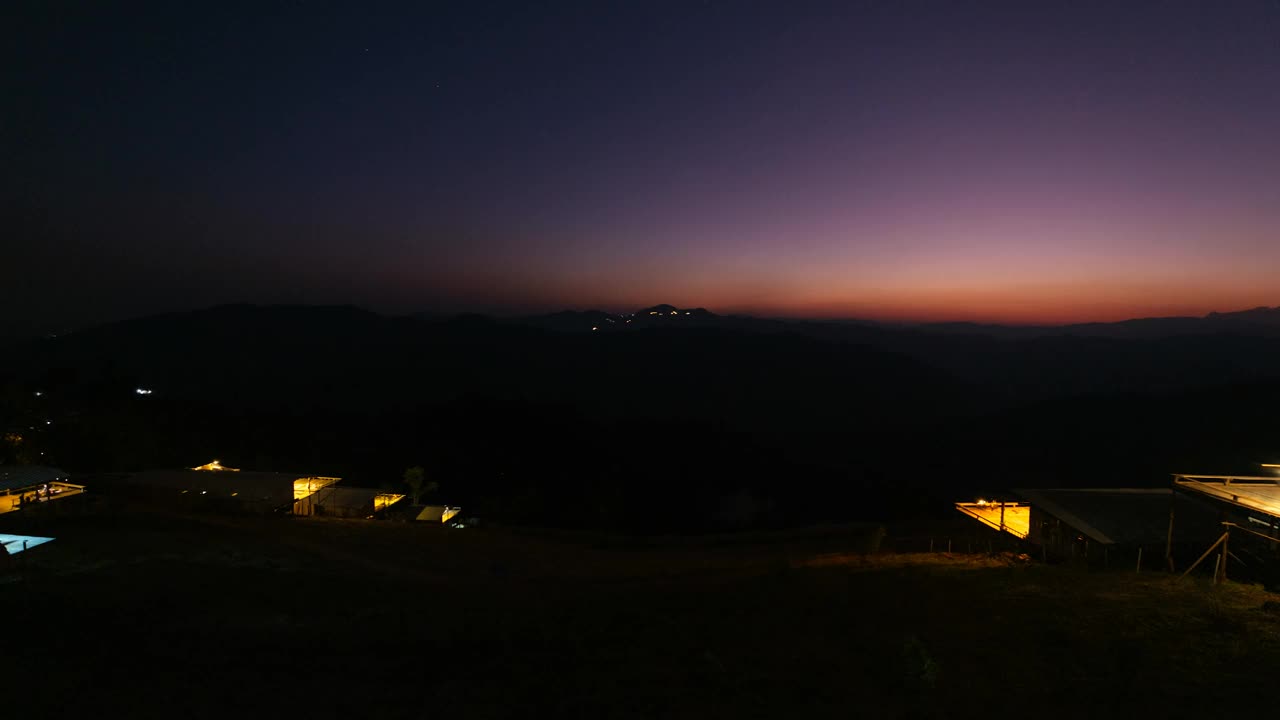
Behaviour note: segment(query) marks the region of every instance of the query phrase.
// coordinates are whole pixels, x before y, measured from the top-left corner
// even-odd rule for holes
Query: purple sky
[[[573,308],[627,309],[658,302],[771,315],[1061,323],[1280,305],[1280,4],[1259,1],[1224,3],[847,3],[578,3],[537,10],[524,3],[469,4],[396,13],[300,2],[269,11],[223,6],[203,11],[161,3],[127,12],[31,9],[4,22],[20,30],[9,67],[11,119],[5,122],[4,234],[15,248],[0,269],[0,300],[26,311],[4,320],[8,331],[31,331],[222,302],[351,302],[389,311],[468,310],[515,312]]]

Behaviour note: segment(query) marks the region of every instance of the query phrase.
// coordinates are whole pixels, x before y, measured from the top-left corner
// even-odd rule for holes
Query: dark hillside
[[[145,318],[27,344],[4,358],[6,461],[53,462],[73,471],[98,472],[191,465],[217,457],[233,466],[342,475],[362,484],[395,487],[405,466],[425,463],[453,500],[505,519],[571,526],[629,526],[648,530],[845,520],[891,512],[883,502],[870,511],[861,498],[948,498],[987,487],[1159,483],[1172,471],[1240,469],[1276,457],[1280,426],[1270,409],[1280,405],[1280,339],[1240,335],[1177,336],[1144,341],[1065,336],[1004,339],[822,324],[756,321],[664,307],[637,329],[577,332],[475,316],[435,319],[385,317],[354,308],[225,306],[201,312]],[[654,502],[678,504],[680,512],[652,513]]]

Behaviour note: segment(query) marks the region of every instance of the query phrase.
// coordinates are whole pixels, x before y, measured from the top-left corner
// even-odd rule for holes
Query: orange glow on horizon
[[[1211,264],[1193,269],[1147,266],[1142,271],[1129,271],[1132,261],[1118,260],[1110,268],[1099,270],[1063,263],[1063,268],[994,268],[962,262],[952,267],[938,260],[915,268],[886,265],[867,267],[832,258],[831,262],[803,265],[783,262],[763,269],[743,261],[712,272],[695,263],[662,262],[550,282],[552,267],[541,276],[534,267],[511,274],[477,266],[452,276],[433,278],[458,308],[483,308],[493,314],[534,314],[567,310],[600,310],[623,314],[662,303],[682,308],[702,307],[714,313],[801,319],[862,320],[888,322],[968,322],[1015,325],[1050,325],[1119,321],[1139,318],[1204,315],[1280,305],[1274,275],[1262,261],[1250,269],[1229,271]],[[504,289],[500,297],[492,292],[497,286]],[[468,277],[466,286],[457,278]]]

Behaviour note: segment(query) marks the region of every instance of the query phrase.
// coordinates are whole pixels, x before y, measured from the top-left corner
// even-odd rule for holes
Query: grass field
[[[1262,609],[1274,597],[1257,588],[1120,572],[1090,572],[1027,562],[1006,556],[863,555],[857,538],[829,534],[756,543],[685,542],[627,548],[492,529],[453,530],[409,524],[173,515],[104,505],[93,512],[6,523],[0,530],[52,535],[56,541],[17,557],[0,590],[8,716],[227,717],[309,712],[377,717],[591,717],[1215,717],[1272,706],[1269,671],[1280,662],[1280,617]]]

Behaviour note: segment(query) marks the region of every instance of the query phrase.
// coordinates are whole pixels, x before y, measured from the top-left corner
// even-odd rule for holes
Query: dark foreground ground
[[[851,551],[861,540],[797,537],[765,543],[684,542],[644,547],[608,546],[487,529],[455,530],[406,524],[178,516],[100,504],[93,512],[38,519],[0,518],[0,530],[46,532],[58,540],[28,552],[0,585],[5,717],[565,717],[1211,717],[1275,707],[1271,671],[1280,665],[1280,618],[1261,609],[1272,596],[1254,587],[1173,581],[1164,575],[1073,570],[999,557],[930,554],[869,556]]]

